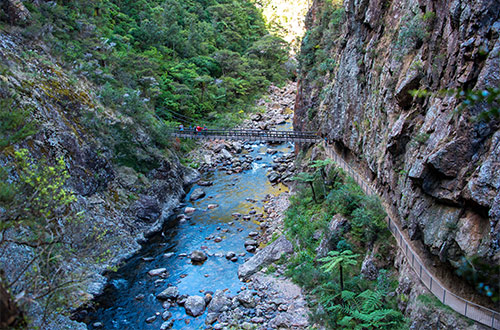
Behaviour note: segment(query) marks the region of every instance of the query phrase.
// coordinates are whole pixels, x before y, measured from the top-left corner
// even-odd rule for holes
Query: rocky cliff
[[[101,290],[104,280],[100,273],[140,248],[139,243],[147,233],[158,229],[181,199],[184,193],[184,186],[196,179],[197,173],[182,166],[174,153],[167,148],[161,148],[153,143],[150,133],[140,124],[123,114],[103,106],[96,94],[96,89],[92,84],[64,69],[43,42],[26,39],[16,28],[0,32],[1,95],[3,100],[11,100],[6,104],[10,107],[1,112],[4,120],[6,111],[23,114],[24,124],[32,123],[32,134],[11,144],[15,132],[2,132],[2,145],[0,159],[3,168],[8,168],[14,161],[14,151],[26,147],[30,158],[37,162],[43,159],[50,165],[60,158],[64,160],[69,177],[66,187],[77,196],[73,207],[77,209],[82,224],[78,233],[71,233],[62,228],[64,235],[71,236],[71,244],[78,239],[93,239],[87,235],[97,228],[101,229],[102,237],[93,237],[100,240],[107,251],[101,259],[87,258],[83,252],[78,254],[83,258],[64,265],[66,274],[81,272],[86,274],[83,284],[66,303],[67,307],[86,301]],[[2,223],[2,234],[0,266],[8,282],[12,281],[26,270],[34,251],[24,245],[16,244],[14,238],[22,227],[6,230]],[[28,284],[21,278],[11,289],[33,322],[31,326],[39,325],[44,310],[31,300]],[[52,329],[85,327],[81,325],[68,325],[69,320],[59,315],[46,327]],[[124,162],[131,152],[140,163]],[[16,173],[12,171],[7,181],[16,181]],[[0,216],[6,210],[0,207]]]
[[[384,199],[390,203],[412,239],[423,243],[423,248],[441,269],[449,269],[467,279],[484,296],[498,296],[498,269],[483,267],[474,281],[471,270],[486,265],[498,265],[500,261],[500,140],[499,121],[494,116],[483,120],[479,115],[497,105],[479,101],[463,106],[460,90],[482,91],[486,96],[489,87],[496,91],[500,85],[500,3],[494,0],[474,1],[461,0],[447,1],[417,0],[392,1],[370,0],[347,0],[341,5],[322,0],[315,0],[308,14],[306,34],[302,45],[300,81],[294,123],[296,129],[318,131],[340,152],[372,179],[383,192]],[[414,96],[409,91],[420,90],[427,91]],[[484,291],[484,282],[491,285]]]

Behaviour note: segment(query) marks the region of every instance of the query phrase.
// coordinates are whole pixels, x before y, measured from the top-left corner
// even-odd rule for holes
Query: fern
[[[338,324],[346,328],[353,329],[393,329],[404,323],[404,317],[400,312],[392,309],[382,308],[384,305],[385,292],[377,290],[373,291],[368,289],[357,295],[353,292],[349,291],[342,291],[342,297],[344,300],[344,304],[335,306],[334,310],[340,311],[344,315]]]

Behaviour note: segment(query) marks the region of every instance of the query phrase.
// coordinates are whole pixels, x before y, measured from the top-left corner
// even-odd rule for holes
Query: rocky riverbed
[[[131,259],[125,267],[110,278],[110,285],[98,301],[99,309],[82,312],[81,318],[92,329],[118,329],[127,328],[191,329],[195,328],[216,329],[300,329],[308,327],[308,308],[301,289],[283,276],[284,266],[275,263],[284,255],[293,253],[293,245],[282,235],[284,210],[288,207],[288,190],[285,185],[293,175],[295,169],[292,145],[274,145],[217,140],[204,142],[191,156],[198,164],[202,177],[187,195],[186,202],[171,219],[168,226],[145,246],[140,254]],[[289,129],[295,86],[291,84],[282,89],[271,87],[271,97],[258,103],[267,110],[244,123],[243,127],[262,126],[268,128]]]

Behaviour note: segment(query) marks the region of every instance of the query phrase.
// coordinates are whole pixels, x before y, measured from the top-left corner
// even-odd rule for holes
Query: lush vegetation
[[[8,288],[20,293],[16,296],[16,303],[21,306],[35,304],[41,307],[43,324],[53,312],[62,312],[70,302],[77,303],[79,294],[78,290],[88,279],[89,271],[79,267],[75,260],[87,260],[91,262],[99,262],[111,256],[110,241],[104,240],[107,230],[96,227],[90,228],[83,218],[82,212],[78,212],[75,203],[77,199],[71,190],[65,187],[69,174],[64,160],[60,158],[53,164],[45,159],[36,160],[31,157],[27,149],[20,149],[13,152],[13,162],[7,167],[1,167],[0,175],[0,254],[9,254],[15,246],[27,250],[23,258],[16,261],[21,265],[19,271],[8,279],[0,278],[0,289]],[[14,180],[7,180],[9,175]]]
[[[313,25],[308,29],[302,40],[301,49],[299,59],[299,71],[302,76],[311,83],[315,81],[328,73],[333,71],[337,65],[336,60],[330,57],[335,46],[340,42],[341,26],[345,19],[345,10],[341,1],[324,1],[318,9],[317,18]]]
[[[402,314],[397,310],[397,303],[394,293],[397,283],[391,279],[390,260],[392,239],[384,221],[385,213],[378,199],[364,195],[360,187],[340,170],[335,168],[328,169],[329,161],[316,161],[311,168],[316,168],[316,173],[310,173],[297,176],[308,180],[299,180],[307,183],[291,200],[291,205],[286,214],[285,223],[287,234],[293,241],[298,242],[297,253],[288,263],[290,277],[310,293],[310,300],[315,310],[314,317],[331,329],[394,329],[403,328],[406,324]],[[371,251],[377,263],[389,269],[380,269],[377,280],[369,280],[360,274],[360,266],[367,251]],[[332,233],[327,229],[331,220],[335,215],[340,215],[348,221]],[[323,258],[317,257],[320,240],[317,236],[318,231],[322,233],[322,240],[326,240],[329,253]],[[324,194],[315,193],[316,202],[312,194],[313,189]]]
[[[47,39],[66,64],[77,73],[87,76],[100,87],[100,98],[105,105],[118,109],[145,122],[148,112],[167,121],[186,124],[213,121],[228,125],[238,120],[254,98],[272,82],[280,83],[288,76],[283,64],[288,58],[288,48],[283,40],[268,33],[260,11],[248,0],[210,0],[198,1],[156,0],[152,1],[105,0],[101,1],[43,2],[24,2],[34,16],[32,25],[27,28],[26,35]]]

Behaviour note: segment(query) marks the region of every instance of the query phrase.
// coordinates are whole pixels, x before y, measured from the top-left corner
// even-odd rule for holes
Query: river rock
[[[186,214],[190,214],[194,212],[195,212],[196,209],[192,207],[186,207],[184,210],[184,211]]]
[[[226,253],[226,259],[230,260],[231,258],[235,257],[236,254],[234,252],[230,251]]]
[[[172,313],[169,311],[164,311],[162,314],[162,319],[165,321],[171,318],[172,317]]]
[[[191,193],[190,197],[190,201],[194,201],[202,198],[206,195],[204,191],[200,188],[197,188]]]
[[[214,294],[207,308],[207,312],[210,313],[219,313],[224,310],[228,308],[228,306],[232,303],[230,299],[226,297],[225,293],[221,290],[217,290]]]
[[[213,184],[213,182],[211,181],[200,180],[197,184],[200,186],[212,186]]]
[[[280,177],[280,174],[275,171],[270,172],[267,176],[268,178],[268,180],[272,183],[273,183],[277,182]]]
[[[255,300],[253,296],[253,292],[249,290],[245,290],[241,292],[236,296],[237,301],[242,305],[247,308],[255,308],[256,304]]]
[[[208,313],[206,319],[205,318],[205,323],[206,325],[210,325],[216,322],[217,320],[218,314],[216,313]]]
[[[179,296],[179,292],[177,287],[176,286],[173,286],[169,287],[157,295],[157,299],[164,300],[174,300]]]
[[[207,256],[203,251],[199,250],[196,250],[191,253],[190,258],[193,263],[203,263],[206,259],[207,261]]]
[[[244,247],[251,246],[257,246],[258,244],[259,243],[255,240],[251,239],[247,240],[246,240],[244,244],[246,246]]]
[[[280,259],[283,254],[291,254],[293,251],[293,246],[284,236],[280,236],[277,240],[272,243],[261,250],[238,268],[238,275],[240,279],[245,280],[249,278],[252,274],[256,273],[259,269],[272,263]]]
[[[153,276],[159,276],[166,272],[168,270],[165,268],[157,268],[159,269],[155,269],[148,271],[148,275]]]
[[[185,308],[187,314],[196,317],[204,313],[205,307],[205,301],[204,297],[198,296],[194,295],[196,296],[189,296],[186,300],[184,304],[184,308]]]
[[[209,204],[207,207],[207,209],[214,209],[218,207],[220,205],[216,204]]]
[[[174,323],[174,320],[172,319],[170,320],[165,322],[160,326],[160,330],[167,330],[172,328]]]
[[[156,320],[156,316],[150,316],[152,317],[148,317],[146,320],[146,323],[151,323],[155,321]]]

